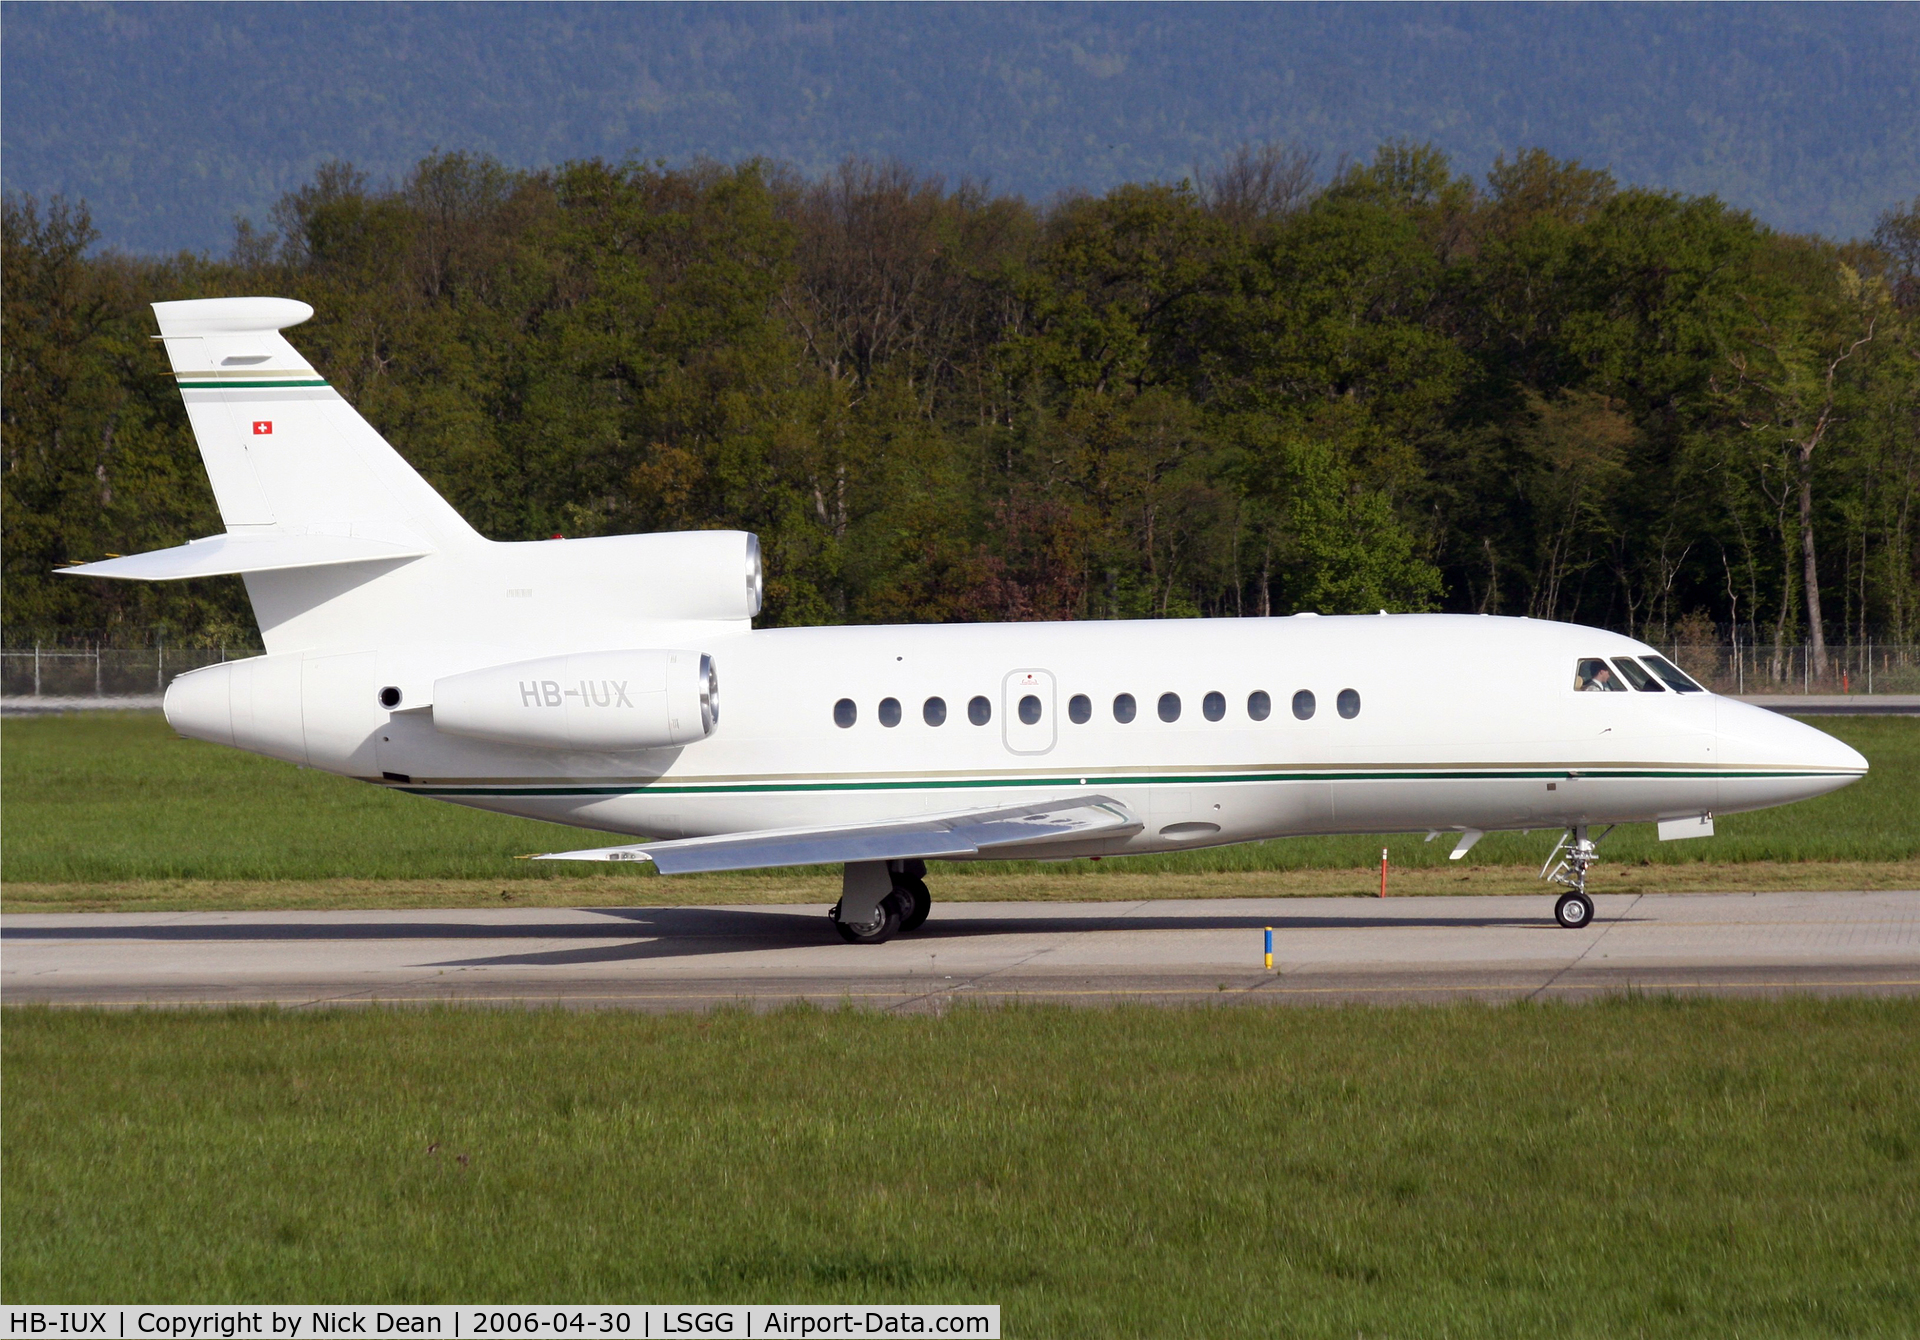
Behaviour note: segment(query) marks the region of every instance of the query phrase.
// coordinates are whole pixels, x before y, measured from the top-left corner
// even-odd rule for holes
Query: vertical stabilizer
[[[578,652],[687,645],[686,637],[745,632],[761,601],[759,542],[744,532],[712,531],[496,543],[481,536],[340,396],[279,332],[313,315],[306,303],[253,296],[153,305],[227,532],[173,548],[65,568],[73,576],[142,580],[182,580],[237,573],[243,580],[269,656],[321,657],[357,676],[377,673],[410,703],[423,703],[439,677],[493,663],[522,660],[560,635]],[[310,758],[344,759],[313,704],[334,699],[335,675],[308,682],[304,744]],[[264,680],[221,675],[234,692],[226,727],[237,744]],[[181,692],[180,711],[204,718],[214,675]],[[367,686],[340,699],[360,711],[376,700]],[[265,717],[293,721],[283,693]],[[293,747],[282,742],[243,745],[266,752]],[[376,651],[386,660],[353,659]]]
[[[250,297],[157,303],[152,305],[228,532],[271,530],[291,534],[339,535],[408,543],[424,540],[440,550],[478,539],[468,525],[279,333],[313,315],[309,305],[285,298]]]

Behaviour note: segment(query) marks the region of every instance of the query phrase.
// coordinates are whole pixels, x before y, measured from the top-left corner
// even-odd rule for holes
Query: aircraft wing
[[[1083,795],[1047,802],[833,827],[771,830],[537,855],[542,860],[650,861],[664,874],[724,871],[802,865],[1004,853],[1013,858],[1024,848],[1082,838],[1131,836],[1144,825],[1123,803],[1102,795]]]

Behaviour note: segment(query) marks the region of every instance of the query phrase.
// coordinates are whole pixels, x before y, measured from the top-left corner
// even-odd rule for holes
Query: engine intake
[[[709,737],[718,726],[719,707],[717,676],[711,656],[693,651],[639,650],[583,653],[505,664],[436,680],[432,708],[436,730],[499,743],[579,750],[628,750],[681,746]]]

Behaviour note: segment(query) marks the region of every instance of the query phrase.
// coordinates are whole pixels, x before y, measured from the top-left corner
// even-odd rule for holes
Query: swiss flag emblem
[[[252,426],[253,435],[271,435],[273,431],[272,421],[253,421]]]

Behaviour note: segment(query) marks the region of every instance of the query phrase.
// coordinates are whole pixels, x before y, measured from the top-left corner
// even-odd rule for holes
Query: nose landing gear
[[[1555,906],[1555,919],[1561,926],[1571,929],[1580,929],[1590,922],[1595,912],[1590,897],[1581,891],[1574,891],[1561,895]]]
[[[1586,890],[1587,872],[1597,860],[1596,848],[1599,839],[1589,840],[1587,825],[1578,825],[1566,831],[1542,868],[1541,878],[1567,886],[1569,890],[1557,900],[1554,916],[1558,924],[1568,929],[1582,929],[1590,923],[1594,915],[1594,905]],[[1600,834],[1602,839],[1613,830],[1611,825]]]

